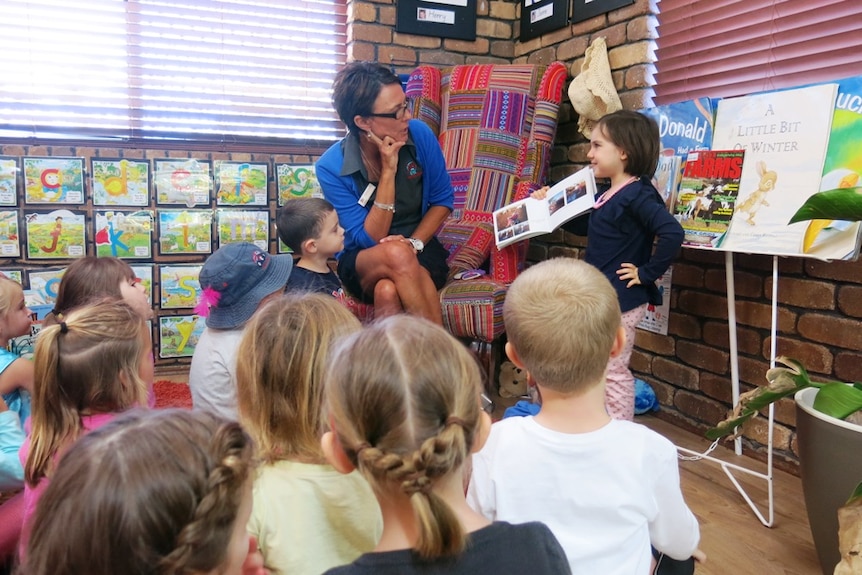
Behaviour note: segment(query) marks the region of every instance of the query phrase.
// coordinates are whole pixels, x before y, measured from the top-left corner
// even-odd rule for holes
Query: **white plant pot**
[[[818,388],[807,388],[795,393],[797,435],[802,485],[812,535],[824,575],[832,575],[835,565],[840,561],[837,511],[846,501],[862,478],[862,426],[834,418],[814,410],[813,404]]]

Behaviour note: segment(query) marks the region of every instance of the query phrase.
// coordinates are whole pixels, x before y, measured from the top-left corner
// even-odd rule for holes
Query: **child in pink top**
[[[51,477],[58,455],[67,449],[78,437],[108,422],[118,413],[137,405],[146,405],[147,383],[153,378],[153,365],[149,332],[142,316],[129,305],[119,301],[104,300],[72,311],[56,324],[43,329],[38,336],[34,353],[35,378],[31,420],[31,434],[24,443],[19,454],[25,470],[25,503],[23,529],[19,550],[23,554],[29,535],[29,524],[40,496]]]

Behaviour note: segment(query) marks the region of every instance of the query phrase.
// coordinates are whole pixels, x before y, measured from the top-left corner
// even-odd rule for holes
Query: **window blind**
[[[858,2],[847,0],[822,0],[814,3],[809,0],[659,0],[655,103],[664,104],[703,96],[724,97],[827,81],[862,74],[862,61],[859,57],[858,48],[862,34],[862,12]]]
[[[0,36],[0,136],[63,137],[135,140],[153,139],[240,142],[269,139],[336,140],[345,132],[330,102],[332,78],[346,60],[346,0],[66,0],[3,0]]]

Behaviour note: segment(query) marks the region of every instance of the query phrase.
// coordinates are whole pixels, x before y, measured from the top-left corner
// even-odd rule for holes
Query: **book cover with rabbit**
[[[736,252],[781,255],[812,256],[803,252],[803,239],[808,225],[804,222],[788,224],[791,218],[810,195],[819,190],[829,138],[838,85],[831,83],[795,89],[761,93],[740,97],[723,99],[718,103],[712,148],[716,150],[745,150],[745,156],[735,209],[727,232],[715,246],[719,249]]]

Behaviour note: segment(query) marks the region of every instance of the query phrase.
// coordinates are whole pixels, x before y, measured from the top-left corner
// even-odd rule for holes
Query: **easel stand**
[[[689,456],[679,455],[680,459],[689,460],[707,460],[719,464],[734,486],[764,526],[771,527],[774,521],[773,441],[774,429],[774,404],[769,403],[768,414],[767,469],[765,474],[735,464],[729,463],[708,455],[717,446],[717,441],[703,454],[685,448],[677,447],[679,452],[690,454]],[[729,335],[732,389],[732,399],[734,407],[739,403],[739,380],[738,351],[733,264],[733,252],[725,252],[725,264],[727,291]],[[733,470],[766,480],[768,489],[768,518],[766,518],[733,474]],[[777,315],[778,257],[773,255],[772,290],[770,368],[775,368],[777,333]],[[734,442],[735,451],[738,456],[742,454],[741,438],[737,438]]]

